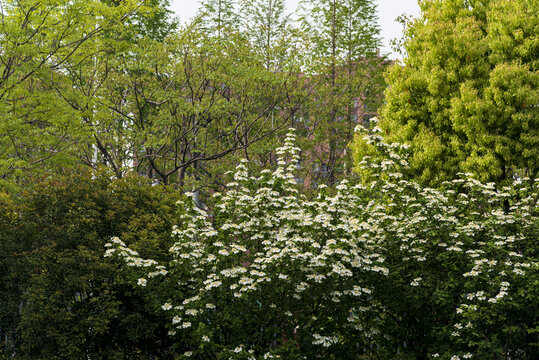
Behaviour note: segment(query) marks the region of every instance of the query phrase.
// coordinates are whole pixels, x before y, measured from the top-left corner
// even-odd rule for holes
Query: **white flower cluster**
[[[539,179],[517,179],[513,185],[498,191],[492,183],[484,184],[472,178],[470,174],[459,174],[460,178],[444,184],[443,189],[429,189],[407,180],[402,174],[407,172],[407,158],[402,146],[385,143],[381,136],[366,134],[364,139],[368,144],[376,146],[384,156],[377,158],[366,157],[359,165],[379,179],[366,186],[382,194],[380,214],[394,214],[394,223],[386,228],[386,247],[398,245],[403,261],[416,260],[419,264],[409,268],[415,268],[425,262],[439,263],[446,261],[459,261],[470,265],[461,275],[466,283],[466,289],[476,289],[461,295],[463,302],[455,311],[465,320],[469,319],[465,328],[474,328],[473,322],[481,322],[481,312],[508,297],[511,279],[514,275],[525,276],[527,269],[537,271],[538,262],[522,260],[520,250],[529,238],[537,221]],[[422,278],[417,276],[410,282],[410,286],[419,286]],[[453,336],[461,336],[462,327],[456,326]],[[429,275],[414,269],[413,275]],[[471,358],[473,353],[465,353],[461,358]],[[511,198],[511,207],[507,209],[505,203]]]
[[[110,257],[114,255],[120,256],[125,262],[127,266],[154,270],[147,272],[146,277],[151,278],[161,275],[161,276],[165,276],[168,272],[164,266],[160,265],[154,260],[140,258],[138,252],[135,251],[127,247],[126,244],[117,237],[113,237],[110,241],[104,245],[107,249],[105,252],[105,257]],[[147,285],[147,278],[138,278],[137,285],[144,287]]]
[[[294,146],[294,135],[290,132],[283,147],[277,150],[279,167],[273,172],[264,172],[260,178],[249,177],[245,161],[239,164],[226,193],[213,195],[219,201],[212,215],[214,222],[208,220],[210,215],[192,205],[181,219],[181,226],[175,227],[174,234],[177,240],[170,250],[173,255],[176,266],[190,270],[192,276],[188,281],[196,300],[188,299],[183,302],[180,317],[201,321],[208,316],[208,301],[219,294],[228,293],[234,300],[248,296],[261,299],[261,311],[277,307],[290,317],[294,316],[294,309],[302,308],[302,302],[310,302],[311,291],[316,291],[322,302],[337,303],[370,294],[371,290],[361,284],[366,273],[379,274],[383,276],[388,274],[376,238],[382,231],[378,222],[365,215],[369,212],[358,211],[363,207],[361,198],[357,196],[359,188],[350,188],[347,182],[340,183],[333,198],[322,194],[315,200],[309,201],[297,191],[293,173],[296,169],[300,150]],[[314,344],[327,346],[335,342],[315,340]],[[249,187],[249,183],[259,184],[253,189]],[[178,328],[183,328],[182,323],[175,323]],[[267,297],[268,290],[272,296],[271,301]],[[271,290],[282,289],[278,294]]]
[[[338,343],[338,341],[337,337],[333,336],[323,336],[315,333],[314,335],[313,333],[313,338],[314,338],[312,343],[315,345],[321,345],[325,347],[328,347],[334,344]]]

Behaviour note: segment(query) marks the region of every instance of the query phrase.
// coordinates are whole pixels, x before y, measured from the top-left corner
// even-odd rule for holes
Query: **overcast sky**
[[[419,7],[416,0],[377,0],[378,4],[378,12],[381,29],[382,30],[383,44],[382,52],[390,54],[391,59],[397,57],[392,53],[389,45],[389,41],[394,38],[400,37],[402,33],[402,25],[394,21],[398,16],[404,13],[411,15],[415,17],[419,16]],[[199,0],[171,0],[171,8],[176,14],[182,22],[186,21],[195,15],[199,4]],[[293,12],[296,8],[299,0],[285,0],[288,12]]]

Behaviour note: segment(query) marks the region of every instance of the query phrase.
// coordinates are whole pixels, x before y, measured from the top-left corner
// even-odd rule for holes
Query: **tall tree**
[[[158,40],[162,40],[178,26],[177,20],[171,18],[173,11],[169,9],[171,0],[141,0],[138,4],[140,10],[135,14],[129,20],[124,22],[123,31],[134,39],[145,37],[149,37]],[[123,2],[120,0],[98,0],[110,6],[119,6]]]
[[[289,23],[289,16],[285,14],[284,0],[242,0],[242,13],[244,30],[256,49],[261,53],[266,67],[269,69],[272,65],[276,65],[275,62],[279,56],[279,45],[283,45],[287,36],[287,30]]]
[[[234,29],[239,30],[239,22],[237,4],[236,0],[200,0],[199,16],[202,24],[202,28],[207,32],[216,36],[220,37],[224,34],[223,29]]]
[[[314,167],[324,170],[318,172],[319,181],[336,182],[337,174],[345,171],[347,161],[346,150],[360,116],[371,114],[381,102],[381,95],[384,85],[381,75],[385,66],[385,60],[377,55],[377,50],[380,46],[380,29],[377,22],[376,5],[373,0],[317,0],[301,2],[306,14],[303,18],[303,27],[311,36],[311,57],[307,68],[313,82],[319,85],[311,105],[306,113],[307,125],[313,136],[314,143],[323,144],[319,149],[313,148],[311,155],[319,164]]]
[[[434,185],[451,178],[458,172],[472,173],[481,180],[504,183],[514,176],[537,177],[539,170],[539,81],[538,2],[530,0],[486,0],[474,1],[453,0],[441,2],[427,1],[421,3],[421,17],[409,23],[404,45],[407,55],[403,63],[393,67],[388,76],[388,88],[380,125],[391,140],[410,144],[414,155],[410,158],[412,173],[426,183]],[[362,145],[358,143],[356,148],[360,149]]]

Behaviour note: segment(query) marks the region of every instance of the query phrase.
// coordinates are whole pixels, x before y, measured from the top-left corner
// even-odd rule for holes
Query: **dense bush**
[[[244,163],[239,165],[233,180],[223,194],[215,194],[217,204],[211,212],[198,209],[192,201],[188,202],[173,232],[175,239],[169,261],[146,260],[115,236],[108,245],[107,256],[121,256],[138,279],[138,285],[169,298],[158,305],[168,317],[169,335],[189,348],[183,357],[236,359],[299,358],[345,359],[366,356],[384,359],[418,359],[434,357],[444,359],[531,359],[537,356],[537,286],[538,189],[536,180],[521,179],[502,189],[465,177],[446,183],[439,189],[426,188],[406,179],[407,150],[398,144],[386,144],[381,136],[365,134],[365,141],[379,150],[380,158],[366,158],[360,165],[367,168],[373,181],[363,186],[342,182],[333,193],[324,187],[311,202],[297,191],[293,177],[299,149],[294,147],[292,134],[280,150],[279,168],[273,173],[267,170],[256,176],[249,176]],[[163,277],[176,287],[158,288]]]
[[[104,174],[96,176],[74,175],[38,184],[30,191],[13,197],[0,195],[0,269],[2,273],[0,287],[0,327],[2,338],[0,352],[6,356],[14,354],[16,359],[128,359],[171,358],[173,342],[167,336],[163,325],[165,317],[148,306],[148,296],[133,286],[125,272],[116,264],[104,259],[104,244],[114,235],[120,235],[132,246],[147,255],[159,258],[171,244],[170,236],[177,195],[171,188],[153,187],[145,180],[135,177],[119,180],[111,180]]]
[[[367,144],[377,149],[378,159],[366,158],[360,163],[364,173],[379,179],[369,185],[382,207],[381,212],[392,219],[385,227],[383,245],[390,273],[386,282],[376,289],[374,296],[386,305],[381,317],[382,332],[376,344],[387,344],[380,349],[389,349],[387,357],[397,348],[401,354],[421,357],[429,354],[443,358],[472,357],[483,359],[533,359],[539,354],[536,317],[538,306],[537,239],[539,235],[538,206],[538,179],[516,179],[512,185],[497,190],[493,184],[483,184],[461,173],[454,181],[443,183],[439,189],[426,188],[406,179],[408,173],[407,148],[394,144],[386,144],[380,135],[362,135]]]

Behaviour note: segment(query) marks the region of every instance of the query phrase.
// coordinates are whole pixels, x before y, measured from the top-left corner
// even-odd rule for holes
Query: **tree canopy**
[[[537,177],[539,169],[539,63],[538,20],[539,4],[532,0],[483,0],[473,1],[452,0],[448,1],[426,1],[421,3],[421,17],[408,23],[404,45],[405,58],[402,64],[396,64],[387,75],[388,86],[380,125],[389,139],[410,144],[412,148],[411,169],[422,181],[431,184],[439,184],[460,172],[471,173],[485,181],[503,182],[515,176]],[[360,140],[355,146],[359,159],[364,152]]]
[[[11,196],[0,192],[0,268],[2,275],[0,282],[0,358],[31,359],[82,359],[90,356],[94,359],[136,359],[139,353],[163,359],[172,356],[174,343],[167,338],[163,323],[165,319],[148,306],[148,299],[129,283],[129,276],[115,264],[104,260],[105,244],[112,236],[123,234],[125,240],[135,248],[158,258],[171,246],[170,236],[175,210],[175,203],[179,196],[171,187],[152,187],[148,179],[132,176],[112,181],[107,173],[79,174],[73,172],[68,175],[39,183],[30,191]]]
[[[66,100],[57,91],[71,70],[89,70],[84,75],[77,78],[77,84],[91,94],[100,83],[95,79],[96,67],[88,69],[87,63],[103,63],[121,46],[125,47],[145,36],[161,37],[173,27],[168,21],[166,12],[161,1],[60,1],[2,1],[2,20],[0,24],[0,74],[0,113],[3,119],[0,125],[0,184],[10,186],[21,185],[39,177],[43,172],[58,171],[67,166],[74,167],[83,143],[88,143],[88,129]]]
[[[3,79],[0,83],[0,96],[5,100],[0,107],[5,120],[1,125],[0,181],[9,186],[23,187],[34,179],[60,172],[65,168],[106,166],[119,178],[134,170],[166,184],[175,183],[183,186],[187,170],[198,179],[214,173],[205,166],[207,162],[233,155],[268,137],[288,122],[303,101],[294,66],[290,61],[277,72],[269,71],[253,45],[234,29],[223,27],[218,30],[227,36],[220,39],[204,30],[205,23],[200,19],[179,29],[168,21],[167,1],[151,1],[145,2],[60,2],[56,4],[26,1],[7,7],[3,23],[2,52]]]

